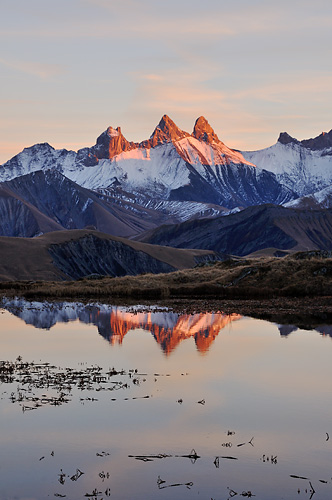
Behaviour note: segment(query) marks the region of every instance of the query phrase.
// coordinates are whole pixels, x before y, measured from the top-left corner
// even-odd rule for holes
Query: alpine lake
[[[43,500],[48,498],[85,499],[164,500],[191,499],[224,500],[236,498],[320,500],[332,498],[332,326],[322,324],[312,329],[277,324],[219,311],[184,314],[156,306],[113,306],[99,303],[29,302],[22,299],[3,299],[0,311],[1,328],[0,395],[1,428],[0,439],[0,499],[5,500]]]

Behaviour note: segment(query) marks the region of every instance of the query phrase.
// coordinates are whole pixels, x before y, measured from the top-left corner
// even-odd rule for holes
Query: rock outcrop
[[[192,136],[201,141],[203,141],[209,144],[215,143],[219,143],[221,142],[216,134],[213,129],[208,122],[203,116],[200,116],[196,121],[194,127]]]
[[[110,126],[97,138],[96,145],[90,148],[90,153],[98,159],[111,159],[118,154],[123,153],[121,152],[129,151],[138,147],[137,143],[127,141],[127,140],[123,135],[120,127],[114,128]]]
[[[149,140],[141,142],[139,147],[148,148],[152,148],[157,146],[163,144],[170,142],[174,142],[189,136],[190,134],[182,130],[165,114],[161,119],[159,123],[152,134]]]
[[[331,129],[329,133],[323,132],[320,135],[315,138],[300,141],[303,146],[312,150],[323,150],[328,148],[332,148],[332,130]]]

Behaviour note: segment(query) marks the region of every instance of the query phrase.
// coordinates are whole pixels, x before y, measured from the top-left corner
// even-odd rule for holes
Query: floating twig
[[[186,486],[189,490],[193,485],[193,482],[181,483],[166,484],[166,481],[162,480],[159,475],[157,481],[158,489],[164,489],[172,487]]]
[[[96,454],[96,456],[101,457],[109,456],[110,454],[110,453],[103,451],[99,453],[98,451]]]
[[[192,462],[193,463],[195,463],[197,459],[202,458],[196,453],[195,449],[192,449],[190,453],[191,454],[185,455],[175,455],[175,457],[185,458],[189,458]]]
[[[77,469],[75,474],[74,475],[70,477],[71,481],[76,481],[85,473],[83,472],[78,469]]]
[[[161,459],[165,458],[172,457],[172,455],[162,454],[153,454],[151,455],[128,455],[128,457],[133,458],[137,459],[135,460],[140,460],[145,462],[152,461],[156,459]]]
[[[312,498],[315,493],[316,493],[312,484],[310,480],[309,481],[310,486],[311,490],[310,492],[311,494],[310,499]]]

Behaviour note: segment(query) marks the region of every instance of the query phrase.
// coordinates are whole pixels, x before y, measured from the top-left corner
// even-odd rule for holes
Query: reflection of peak
[[[100,323],[98,323],[99,332],[113,344],[117,343],[121,344],[125,335],[131,330],[139,328],[151,332],[157,342],[161,347],[165,354],[170,354],[182,340],[189,338],[194,338],[198,352],[204,353],[208,351],[211,344],[221,329],[225,327],[230,322],[240,318],[240,315],[231,315],[204,313],[188,315],[180,315],[170,312],[143,312],[135,313],[118,308],[114,308],[110,316],[105,318],[104,325],[109,325],[110,328],[104,329],[100,329]]]
[[[237,314],[227,315],[220,313],[201,313],[188,315],[186,314],[180,315],[171,311],[154,311],[138,312],[121,307],[93,304],[95,305],[86,305],[79,303],[63,303],[53,304],[34,302],[28,302],[23,299],[14,299],[3,302],[2,307],[24,320],[27,324],[31,324],[39,328],[49,329],[58,322],[66,322],[78,319],[83,323],[96,325],[100,334],[112,344],[122,344],[125,335],[131,330],[139,328],[150,332],[161,347],[165,354],[169,354],[177,347],[179,343],[188,338],[193,338],[200,353],[206,353],[221,329],[231,322],[241,318]]]
[[[332,339],[332,325],[323,325],[315,326],[315,328],[312,324],[308,323],[306,326],[306,324],[298,325],[299,326],[283,324],[278,325],[278,330],[279,328],[280,335],[286,337],[292,333],[300,329],[307,330],[314,330],[318,332],[323,336],[326,337],[331,337]]]
[[[296,326],[292,325],[279,325],[278,328],[281,336],[287,336],[298,329]]]
[[[213,142],[217,143],[221,142],[220,141],[213,129],[205,118],[206,117],[200,116],[196,121],[194,126],[193,133],[192,135],[197,139],[205,142],[209,144],[213,143]]]
[[[318,327],[317,326],[316,331],[318,331],[323,336],[328,336],[332,337],[332,326],[330,325],[323,325]]]

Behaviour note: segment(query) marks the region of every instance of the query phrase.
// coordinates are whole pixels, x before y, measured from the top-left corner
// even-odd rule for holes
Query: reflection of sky
[[[38,330],[6,312],[0,316],[2,359],[14,359],[20,354],[25,360],[48,361],[59,366],[79,367],[79,363],[96,364],[103,367],[132,368],[147,374],[139,387],[110,394],[118,400],[111,402],[109,393],[97,392],[98,402],[79,402],[78,396],[96,396],[96,393],[73,394],[72,402],[59,408],[45,407],[23,415],[18,406],[9,404],[6,397],[0,400],[2,431],[0,441],[0,466],[5,479],[0,486],[0,493],[26,488],[31,497],[37,479],[41,482],[38,499],[58,491],[74,498],[77,491],[84,493],[98,486],[98,472],[108,470],[111,474],[110,484],[115,498],[157,498],[156,482],[158,475],[168,482],[194,481],[193,489],[163,489],[163,499],[192,498],[199,492],[207,498],[227,498],[227,486],[241,492],[249,489],[262,498],[293,498],[304,485],[288,477],[291,473],[309,477],[322,498],[330,498],[331,487],[318,481],[330,478],[331,444],[325,441],[327,432],[331,432],[331,341],[312,331],[297,331],[285,340],[281,337],[277,326],[263,321],[244,319],[231,323],[221,331],[205,356],[200,356],[193,341],[183,341],[169,357],[165,357],[150,333],[141,329],[131,330],[126,336],[121,346],[108,344],[97,334],[94,326],[75,322],[55,325],[50,331]],[[146,463],[136,461],[127,455],[159,453],[188,454],[193,447],[203,457],[193,466],[188,459],[172,458]],[[61,468],[73,474],[77,467],[86,472],[78,484],[68,483],[59,491],[56,475]],[[238,461],[223,461],[220,470],[214,467],[213,462],[216,455],[233,455]],[[262,454],[278,456],[278,464],[262,463]],[[111,456],[96,460],[96,451],[108,450]],[[9,480],[13,468],[21,470],[19,478]],[[221,447],[224,442],[232,442],[232,448]],[[151,395],[147,400],[129,398]],[[235,431],[235,436],[227,436],[227,430]],[[54,462],[48,454],[55,449]],[[254,436],[254,448],[247,443]],[[197,404],[204,398],[205,405]],[[242,448],[235,446],[247,442]]]
[[[331,55],[331,24],[332,8],[330,0],[302,1],[293,0],[265,1],[188,0],[161,2],[129,0],[114,2],[107,0],[58,0],[56,4],[42,0],[13,0],[1,4],[2,30],[0,34],[3,50],[0,56],[2,84],[0,162],[7,160],[26,146],[46,141],[57,147],[72,149],[92,145],[99,134],[109,125],[120,126],[128,140],[146,140],[163,114],[168,113],[182,129],[191,132],[196,117],[204,114],[214,126],[220,138],[230,146],[242,149],[254,149],[269,146],[277,140],[279,132],[286,130],[301,140],[331,129],[331,72],[327,63]]]

